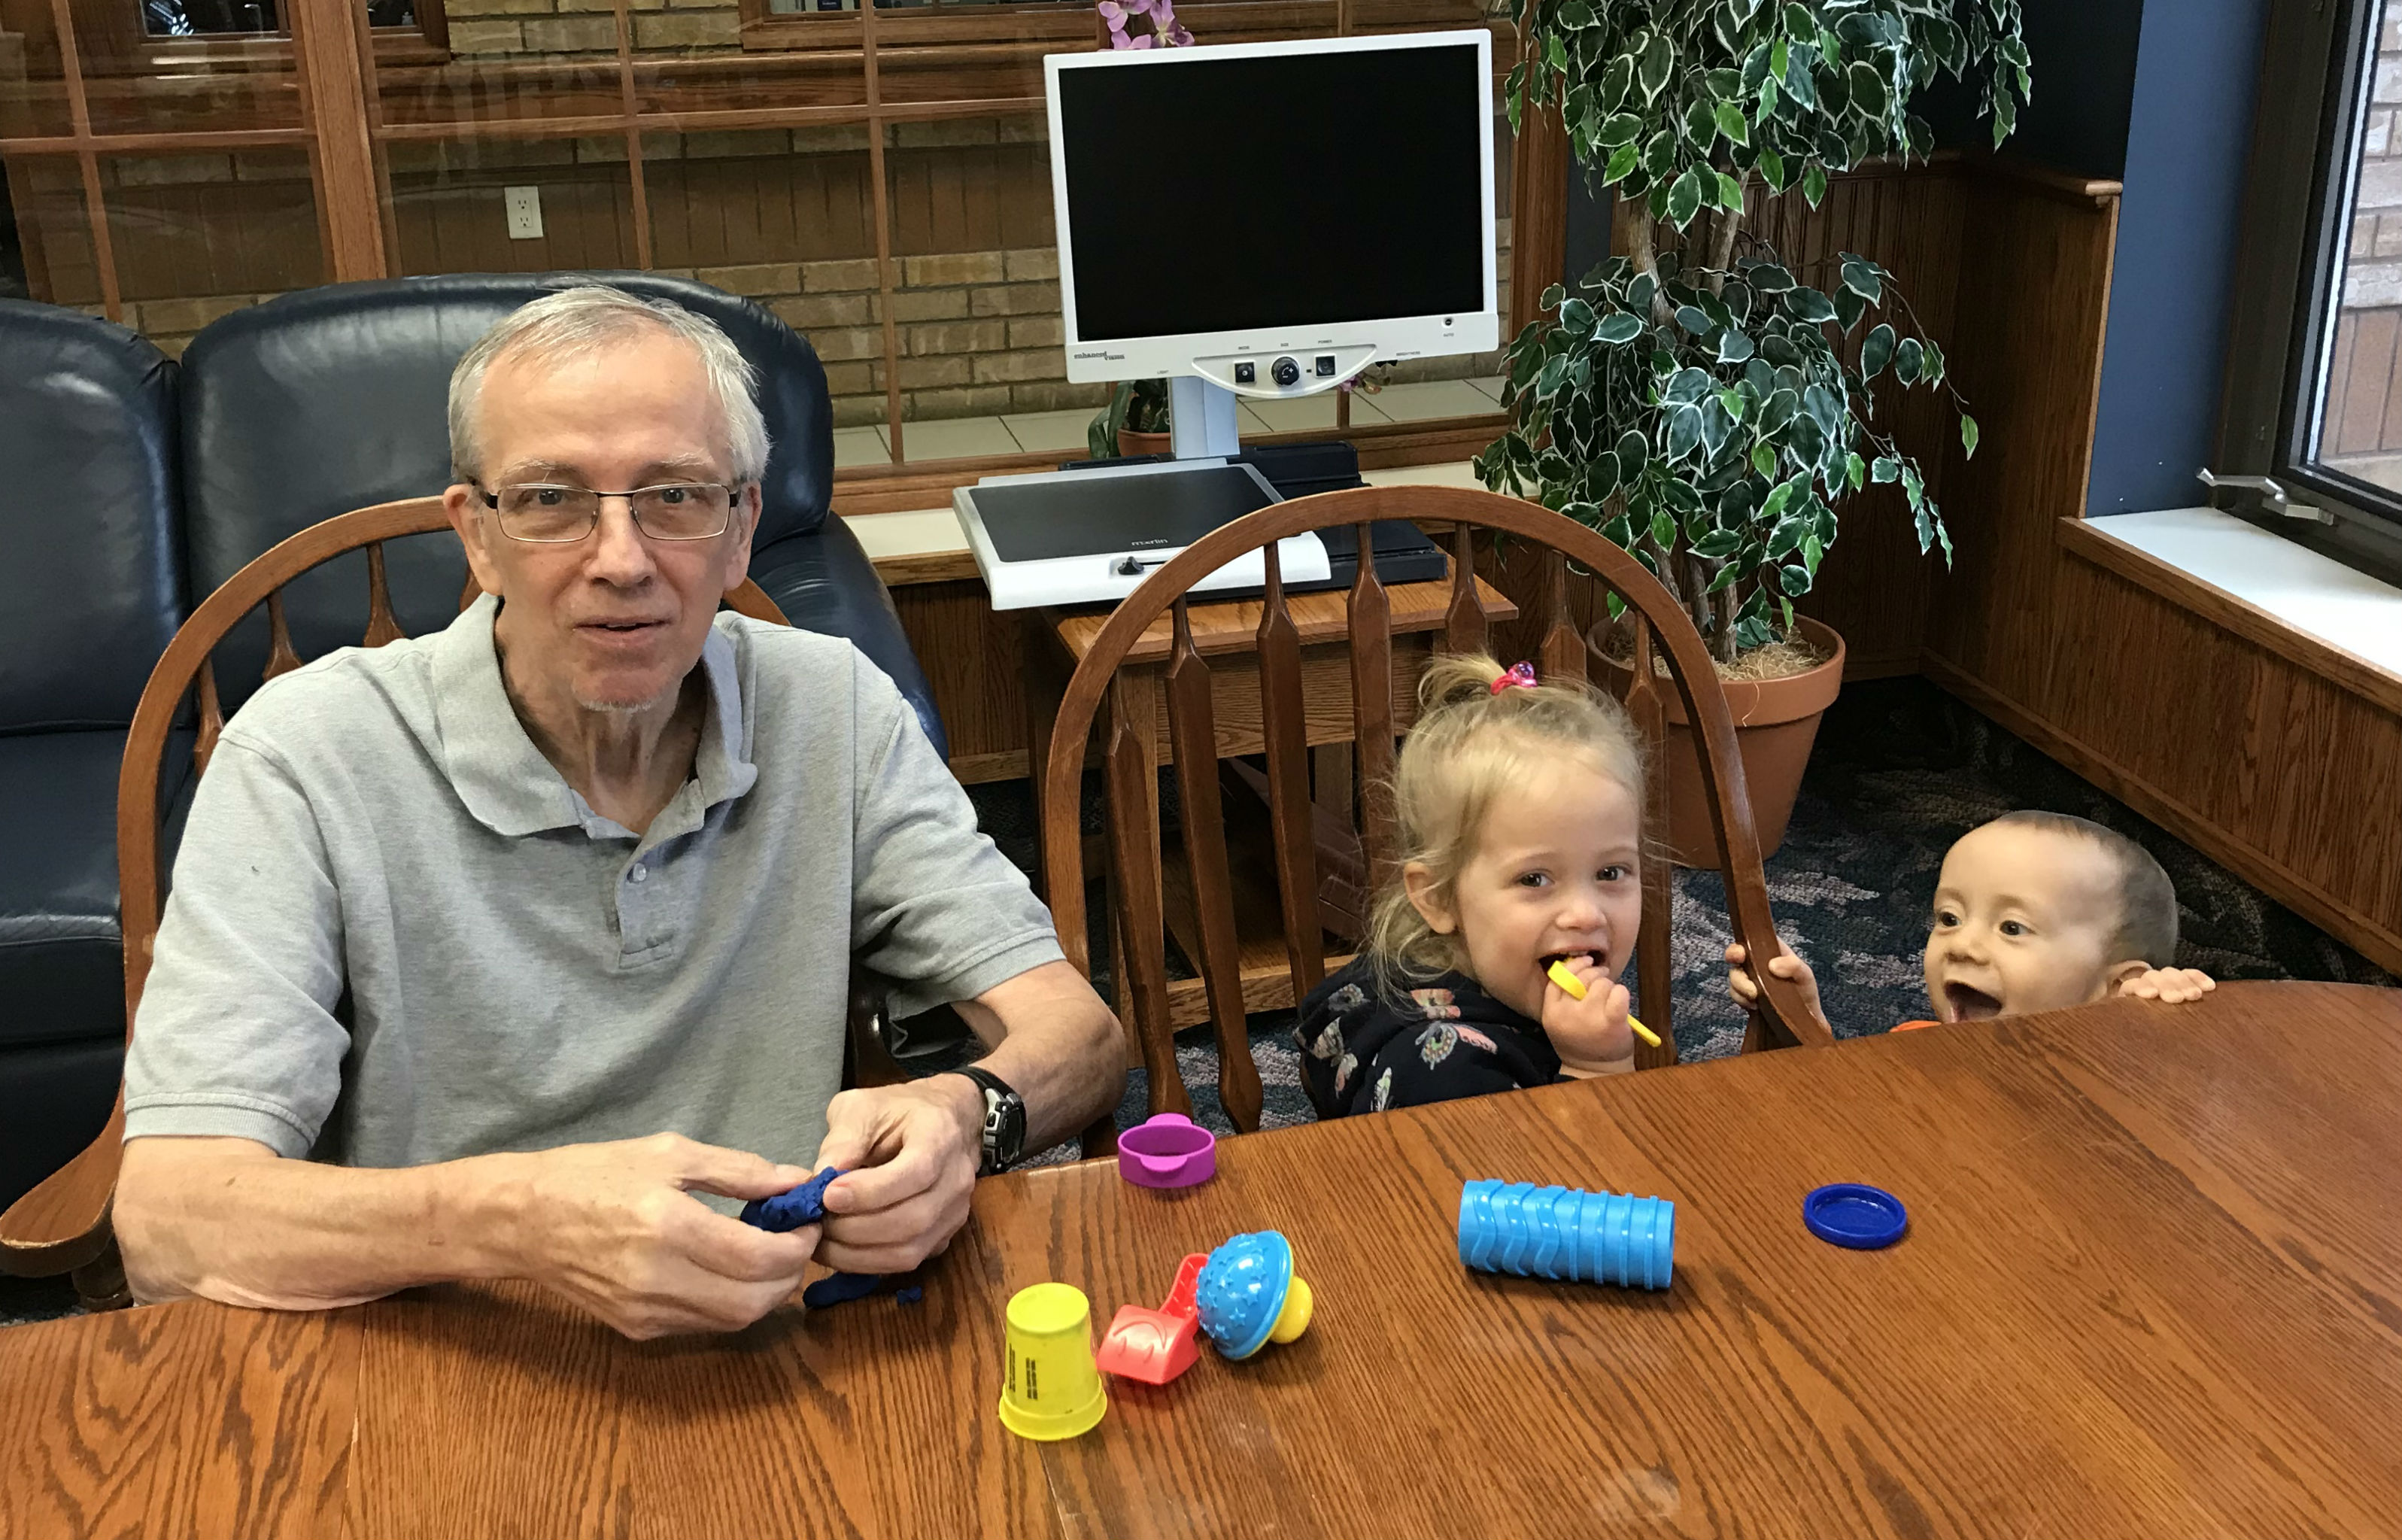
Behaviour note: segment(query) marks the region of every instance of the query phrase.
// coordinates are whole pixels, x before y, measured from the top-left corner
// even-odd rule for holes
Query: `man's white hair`
[[[555,364],[642,336],[666,332],[694,345],[726,424],[731,478],[738,485],[757,482],[765,476],[770,441],[754,395],[757,372],[718,325],[668,299],[646,299],[606,285],[587,284],[563,290],[529,302],[493,325],[458,362],[449,383],[448,414],[453,472],[461,480],[481,482],[483,449],[478,437],[481,390],[491,365],[504,357]]]

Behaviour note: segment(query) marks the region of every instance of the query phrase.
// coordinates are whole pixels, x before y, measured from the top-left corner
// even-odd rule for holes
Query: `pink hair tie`
[[[1535,668],[1530,661],[1522,661],[1512,666],[1490,685],[1490,693],[1497,696],[1506,688],[1515,687],[1534,688],[1538,683]]]

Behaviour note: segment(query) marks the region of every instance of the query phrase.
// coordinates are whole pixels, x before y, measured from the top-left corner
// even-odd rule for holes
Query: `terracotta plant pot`
[[[1172,445],[1172,436],[1169,432],[1141,433],[1121,428],[1117,434],[1120,456],[1134,457],[1170,453]]]
[[[1762,859],[1772,856],[1780,848],[1821,717],[1840,691],[1845,654],[1843,638],[1830,628],[1804,617],[1797,621],[1802,633],[1830,658],[1802,673],[1760,682],[1721,681],[1732,715]],[[1668,727],[1664,772],[1668,779],[1667,854],[1679,866],[1718,869],[1724,864],[1709,812],[1689,720],[1672,682],[1662,678]],[[1632,681],[1632,670],[1601,655],[1595,647],[1596,681],[1622,700]]]

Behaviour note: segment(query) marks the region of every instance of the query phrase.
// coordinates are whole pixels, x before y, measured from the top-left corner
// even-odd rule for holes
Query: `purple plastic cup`
[[[1130,1183],[1156,1188],[1175,1188],[1199,1185],[1215,1174],[1215,1136],[1180,1114],[1159,1114],[1118,1136],[1118,1159],[1121,1176]]]

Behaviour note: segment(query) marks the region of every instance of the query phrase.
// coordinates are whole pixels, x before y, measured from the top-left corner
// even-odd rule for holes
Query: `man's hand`
[[[826,1187],[824,1234],[817,1259],[836,1270],[877,1274],[908,1271],[942,1250],[965,1221],[981,1158],[984,1100],[977,1085],[961,1075],[937,1075],[919,1081],[841,1092],[827,1106],[827,1133],[818,1154],[818,1168],[839,1167],[847,1172]]]
[[[1778,978],[1797,984],[1803,992],[1812,1010],[1824,1019],[1824,1013],[1814,974],[1807,964],[1788,951],[1781,951],[1767,963],[1768,971]],[[1728,983],[1731,993],[1737,1004],[1748,1009],[1756,1006],[1760,998],[1758,983],[1747,970],[1747,955],[1745,948],[1739,944],[1730,944],[1725,950],[1725,960],[1730,965]]]
[[[518,1227],[515,1272],[548,1285],[630,1338],[741,1329],[790,1298],[820,1242],[818,1226],[772,1234],[715,1212],[688,1195],[697,1191],[745,1200],[773,1196],[808,1179],[808,1171],[668,1133],[635,1140],[569,1146],[505,1158],[510,1208]]]
[[[2216,980],[2198,970],[2171,967],[2164,969],[2152,969],[2121,982],[2117,992],[2123,997],[2156,999],[2165,1004],[2189,1003],[2215,990]]]
[[[1540,1023],[1567,1073],[1581,1077],[1626,1072],[1634,1068],[1632,1034],[1628,1023],[1632,1002],[1627,989],[1612,980],[1608,971],[1586,953],[1564,960],[1564,965],[1585,985],[1585,996],[1580,1001],[1562,989],[1556,979],[1546,978]]]

